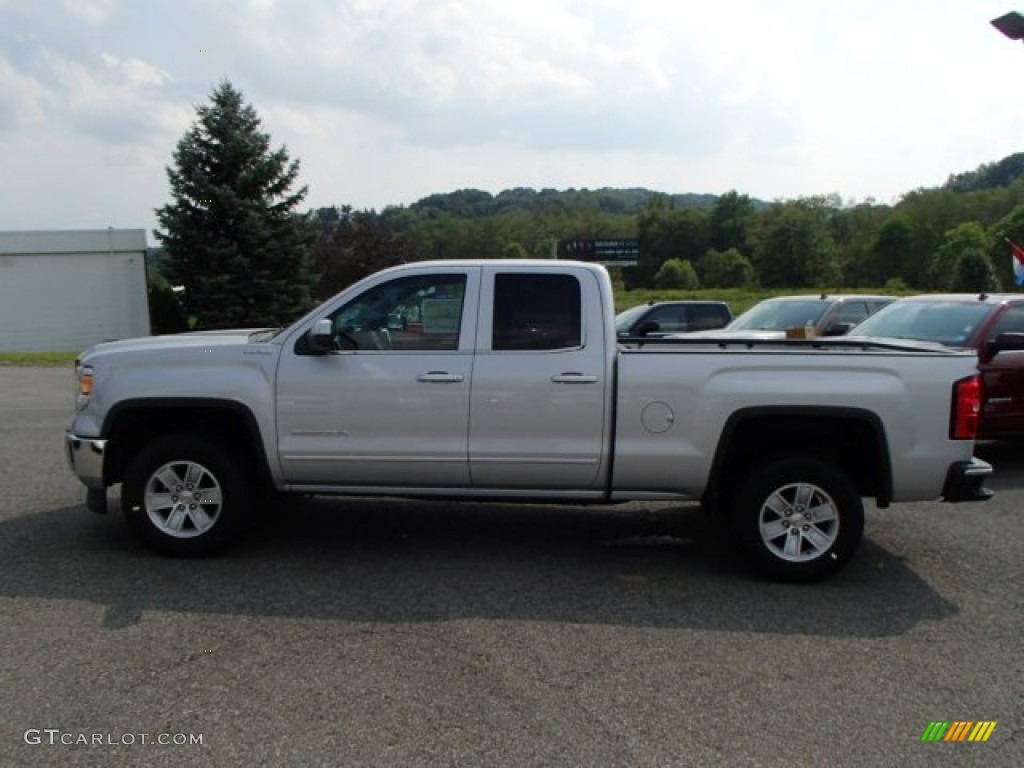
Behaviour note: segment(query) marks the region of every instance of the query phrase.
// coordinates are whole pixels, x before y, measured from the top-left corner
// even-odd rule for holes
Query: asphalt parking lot
[[[907,504],[870,512],[861,553],[838,577],[811,587],[770,584],[749,577],[707,532],[699,510],[660,504],[591,508],[314,499],[291,502],[257,524],[248,539],[224,557],[196,562],[158,558],[141,549],[117,515],[97,516],[84,509],[82,489],[63,464],[61,441],[72,403],[68,369],[0,367],[0,685],[3,695],[0,766],[448,766],[1024,766],[1024,567],[1024,443],[979,445],[979,454],[997,465],[996,499],[975,505]],[[921,743],[930,721],[996,721],[985,743]]]

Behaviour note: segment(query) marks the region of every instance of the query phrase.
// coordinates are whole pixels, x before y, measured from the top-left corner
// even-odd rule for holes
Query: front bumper
[[[993,473],[993,467],[988,463],[975,457],[968,461],[954,462],[948,470],[942,496],[943,500],[949,502],[982,501],[990,499],[994,494],[992,490],[984,486],[984,482]]]
[[[104,489],[104,456],[108,440],[103,439],[80,437],[67,431],[65,442],[65,456],[69,466],[74,473],[87,488],[98,490]]]

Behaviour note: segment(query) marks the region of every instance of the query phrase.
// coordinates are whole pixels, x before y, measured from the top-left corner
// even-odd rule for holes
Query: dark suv
[[[732,321],[732,314],[727,303],[716,301],[682,300],[672,301],[652,302],[625,310],[616,316],[616,330],[619,337],[659,336],[669,334],[684,333],[722,328]]]
[[[858,337],[864,336],[931,341],[950,347],[974,349],[979,354],[979,368],[983,377],[983,400],[979,438],[1024,437],[1024,355],[1020,351],[1024,338],[1005,334],[1024,334],[1024,294],[983,294],[938,294],[909,297],[899,300],[859,325],[853,333]]]

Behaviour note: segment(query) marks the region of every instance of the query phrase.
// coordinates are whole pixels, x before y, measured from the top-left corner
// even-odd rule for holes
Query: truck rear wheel
[[[162,437],[139,452],[126,471],[122,488],[122,506],[126,519],[149,547],[163,554],[181,557],[197,557],[212,554],[225,548],[239,533],[248,505],[248,489],[241,471],[226,451],[213,442],[185,434]]]
[[[863,504],[853,483],[847,475],[831,464],[814,458],[792,457],[767,463],[753,470],[741,484],[733,500],[731,515],[732,530],[735,540],[755,568],[770,579],[789,582],[812,582],[826,578],[841,568],[857,549],[863,536],[864,516]]]

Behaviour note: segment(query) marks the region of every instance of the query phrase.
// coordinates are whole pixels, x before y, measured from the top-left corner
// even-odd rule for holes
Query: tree
[[[743,254],[749,254],[753,249],[756,210],[750,197],[732,190],[717,198],[709,214],[710,247],[719,251],[734,249]]]
[[[293,212],[307,193],[306,187],[290,192],[299,172],[299,161],[290,161],[285,147],[271,151],[269,136],[260,131],[261,122],[254,108],[243,101],[243,95],[225,80],[212,91],[210,104],[196,107],[197,119],[176,146],[173,168],[166,169],[174,201],[155,211],[162,230],[155,233],[167,251],[166,275],[172,284],[182,286],[182,302],[191,325],[196,328],[283,326],[311,307],[312,274],[310,248],[312,232],[307,218]]]
[[[764,229],[754,265],[763,286],[774,288],[822,287],[837,284],[840,273],[834,242],[828,228],[828,223],[831,210],[824,199],[817,198],[803,198],[776,204],[765,214]]]
[[[969,283],[975,280],[985,280],[981,274],[983,269],[973,255],[968,260],[967,272],[962,274],[959,265],[964,256],[969,252],[977,251],[987,253],[989,246],[988,238],[980,223],[973,221],[961,224],[945,233],[944,240],[933,256],[928,269],[928,284],[932,289],[941,291],[958,290],[971,291],[992,289],[985,287],[973,288],[969,287],[960,289],[957,285]]]
[[[702,272],[702,285],[706,288],[730,288],[745,287],[754,283],[754,270],[748,259],[735,249],[731,248],[723,252],[712,249],[704,256],[701,262]]]
[[[870,198],[862,202],[837,210],[832,218],[832,232],[839,254],[839,260],[842,273],[842,283],[845,287],[868,286],[876,287],[885,280],[884,270],[876,269],[875,260],[875,247],[880,228],[891,212],[891,208],[878,204]]]
[[[1024,176],[1024,153],[1016,153],[994,163],[983,164],[972,172],[950,175],[946,183],[945,188],[963,192],[973,191],[995,187],[1008,186],[1018,179]]]
[[[533,258],[546,259],[552,259],[556,258],[557,242],[554,238],[548,237],[542,237],[537,241],[532,254]]]
[[[956,264],[952,289],[957,292],[992,292],[1000,290],[1000,285],[995,270],[989,257],[983,249],[971,247],[964,250],[960,255]]]
[[[1010,240],[1020,246],[1024,246],[1024,205],[1018,205],[1008,214],[994,224],[988,233],[990,245],[989,252],[990,257],[1002,285],[1015,286],[1015,281],[1012,267],[1013,261]]]
[[[659,289],[673,289],[694,290],[699,288],[699,280],[693,265],[689,260],[675,259],[669,259],[662,264],[655,277],[655,287]]]
[[[913,258],[914,240],[913,223],[905,214],[895,214],[882,224],[869,252],[869,268],[865,276],[869,284],[874,285],[882,284],[890,279],[897,278],[909,285],[924,286],[927,278],[920,266]]]
[[[505,259],[518,259],[527,258],[528,256],[527,252],[519,242],[513,241],[508,241],[502,248],[501,253],[501,257]]]
[[[667,196],[655,195],[649,200],[647,209],[638,217],[637,226],[640,254],[636,271],[640,284],[650,286],[662,264],[672,258],[694,261],[702,257],[708,248],[708,215],[706,211],[695,209],[676,210]]]
[[[349,205],[338,208],[320,208],[313,214],[317,235],[312,251],[314,264],[318,279],[313,291],[314,298],[322,301],[369,274],[410,260],[410,250],[404,237],[387,231],[382,227],[379,216],[370,211],[353,211]]]

